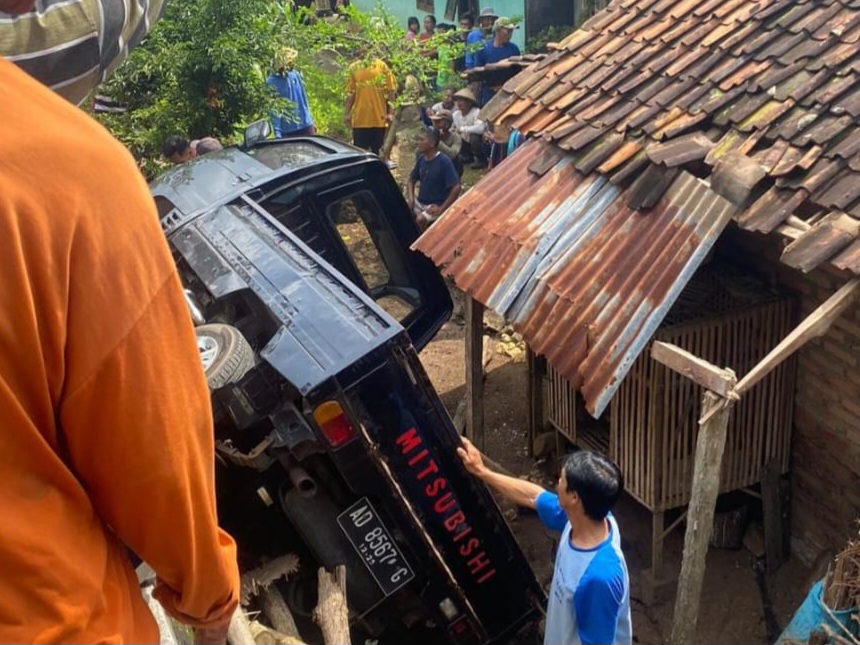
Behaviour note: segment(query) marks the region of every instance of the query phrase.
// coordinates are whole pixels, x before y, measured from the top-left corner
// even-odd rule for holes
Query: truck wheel
[[[209,388],[213,390],[238,381],[254,366],[254,351],[236,327],[224,324],[206,324],[195,328],[198,348]]]

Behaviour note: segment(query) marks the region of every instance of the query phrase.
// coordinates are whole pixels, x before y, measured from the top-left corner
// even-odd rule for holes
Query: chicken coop
[[[687,506],[691,497],[695,447],[703,392],[700,386],[652,359],[647,349],[638,356],[601,419],[593,419],[587,412],[581,397],[545,360],[531,355],[533,430],[553,429],[577,446],[606,453],[621,467],[627,492],[652,513],[652,572],[658,576],[662,563],[662,540],[683,518],[683,514],[666,529],[664,519],[666,511]],[[701,268],[687,285],[652,339],[672,343],[714,364],[744,375],[795,327],[796,304],[790,295],[761,283],[750,275],[724,266]],[[796,362],[787,360],[761,381],[740,401],[730,421],[720,483],[720,492],[741,490],[758,484],[767,463],[778,463],[781,474],[788,472]]]

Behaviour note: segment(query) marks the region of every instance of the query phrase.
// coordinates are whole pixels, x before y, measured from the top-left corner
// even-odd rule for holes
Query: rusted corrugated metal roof
[[[553,366],[584,394],[589,412],[600,415],[632,364],[735,212],[734,207],[689,173],[681,172],[653,208],[644,213],[628,208],[626,192],[599,174],[584,175],[575,168],[572,156],[557,154],[548,143],[532,139],[466,194],[416,242],[415,247],[433,259],[465,291],[512,322],[535,351],[546,356]]]
[[[557,50],[506,82],[482,113],[484,119],[518,129],[523,135],[539,135],[578,157],[581,168],[592,168],[621,182],[634,179],[643,163],[696,165],[699,177],[727,155],[740,152],[761,165],[765,173],[751,196],[750,214],[740,218],[739,225],[755,230],[776,229],[789,217],[850,216],[860,224],[860,0],[614,0],[558,45]],[[821,228],[810,231],[818,237],[794,248],[785,262],[808,272],[825,261],[853,270],[854,264],[840,259],[848,233],[821,237]],[[657,148],[691,133],[705,136],[716,144],[701,164],[703,139],[688,139],[673,146]]]

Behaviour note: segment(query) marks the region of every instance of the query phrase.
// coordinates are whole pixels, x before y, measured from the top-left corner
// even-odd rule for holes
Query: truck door
[[[256,202],[370,296],[405,327],[414,345],[419,349],[425,346],[451,314],[452,303],[443,279],[434,265],[426,257],[408,248],[419,234],[408,207],[389,172],[381,162],[364,158],[358,163],[307,179],[301,184],[266,186]]]

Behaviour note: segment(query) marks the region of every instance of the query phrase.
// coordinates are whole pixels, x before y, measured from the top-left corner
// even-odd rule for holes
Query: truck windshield
[[[387,227],[380,208],[373,195],[369,191],[363,190],[333,202],[327,208],[327,213],[371,295],[386,311],[398,320],[403,320],[421,303],[417,291],[410,289],[407,273],[397,260],[401,254],[392,255],[387,264],[382,254],[385,249],[396,242]]]

